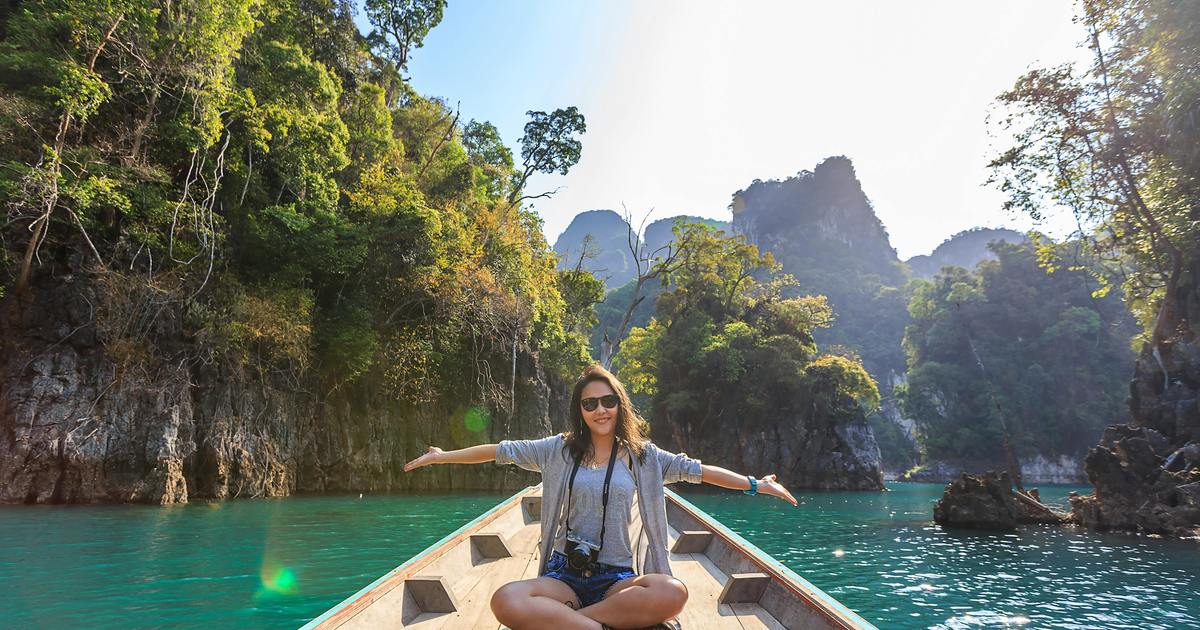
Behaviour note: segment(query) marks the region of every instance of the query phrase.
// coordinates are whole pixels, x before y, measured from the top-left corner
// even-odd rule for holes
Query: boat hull
[[[411,628],[456,630],[460,628],[502,628],[490,611],[490,597],[503,583],[536,577],[540,562],[538,544],[541,501],[539,485],[518,492],[375,581],[304,626],[303,630]],[[678,619],[684,628],[871,629],[875,627],[670,489],[666,490],[671,572],[687,586],[690,599]]]

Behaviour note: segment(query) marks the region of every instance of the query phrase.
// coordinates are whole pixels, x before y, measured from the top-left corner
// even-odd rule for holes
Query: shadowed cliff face
[[[884,487],[878,446],[865,420],[861,418],[841,423],[811,413],[801,418],[780,417],[777,422],[765,427],[742,428],[739,422],[730,419],[725,428],[716,430],[699,430],[684,418],[656,418],[652,426],[652,434],[656,443],[670,450],[683,451],[708,463],[759,477],[775,472],[781,482],[791,488],[859,490],[880,490]]]
[[[554,250],[560,257],[558,269],[572,269],[581,264],[582,269],[592,272],[605,283],[607,289],[612,291],[637,278],[637,265],[630,250],[629,239],[630,225],[613,210],[592,210],[579,213],[555,241]],[[728,222],[695,216],[680,215],[657,220],[644,226],[644,233],[638,246],[642,259],[666,256],[666,247],[674,240],[672,229],[676,221],[701,222],[728,233],[732,229]],[[580,263],[580,255],[585,252],[585,238],[589,241],[586,246],[587,257]]]
[[[696,216],[680,215],[657,220],[649,224],[645,228],[643,240],[645,251],[651,254],[662,251],[674,240],[673,228],[677,222],[690,223],[702,223],[710,226],[719,231],[723,231],[728,235],[732,233],[732,227],[730,222]]]
[[[987,244],[997,241],[1019,244],[1027,240],[1024,234],[1008,229],[995,229],[979,227],[957,233],[944,241],[928,255],[920,255],[914,256],[905,261],[915,277],[932,279],[943,266],[957,266],[970,270],[975,268],[978,263],[984,260],[996,260],[995,254],[988,249]]]
[[[279,496],[305,492],[377,492],[414,489],[512,489],[536,482],[536,476],[510,466],[437,466],[403,474],[402,465],[432,444],[449,449],[512,437],[541,437],[556,432],[566,404],[566,385],[550,382],[534,357],[518,354],[516,416],[493,412],[482,430],[472,431],[465,422],[466,400],[411,407],[372,394],[370,386],[353,387],[318,401],[315,386],[252,374],[222,363],[198,361],[174,306],[160,311],[145,343],[156,344],[157,356],[175,358],[122,367],[111,360],[97,339],[94,320],[96,297],[85,276],[38,277],[33,293],[37,300],[20,303],[10,295],[0,305],[0,503],[52,503],[123,502],[178,503],[194,499]]]
[[[896,253],[891,246],[887,233],[862,189],[850,160],[844,157],[830,157],[813,169],[782,181],[757,182],[733,195],[733,230],[745,235],[762,250],[774,252],[789,272],[787,259],[806,260],[821,252],[845,258],[853,263],[852,271],[877,274],[889,280],[901,281]]]
[[[1095,529],[1145,532],[1173,536],[1200,536],[1200,337],[1196,328],[1200,318],[1200,258],[1193,247],[1190,267],[1183,273],[1176,299],[1168,312],[1175,335],[1157,354],[1148,344],[1139,355],[1131,388],[1129,424],[1109,427],[1100,443],[1085,459],[1085,470],[1095,490],[1092,495],[1071,497],[1072,511],[1081,524]]]
[[[782,181],[757,181],[732,197],[733,229],[764,252],[769,252],[799,284],[794,293],[827,296],[836,316],[833,326],[813,334],[820,346],[842,345],[857,351],[869,373],[880,383],[888,382],[890,373],[903,374],[906,365],[900,342],[909,319],[906,296],[896,289],[906,282],[904,269],[848,158],[829,157],[812,169]]]
[[[593,210],[579,213],[554,243],[554,251],[560,258],[559,269],[573,269],[578,265],[593,273],[605,283],[608,289],[618,288],[637,276],[636,265],[629,247],[629,224],[613,210]],[[581,263],[581,254],[586,255]],[[585,238],[588,242],[585,248]]]

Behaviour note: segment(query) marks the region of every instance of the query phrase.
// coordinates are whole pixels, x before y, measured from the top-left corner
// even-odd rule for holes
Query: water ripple
[[[173,506],[0,507],[0,627],[298,627],[501,500],[503,495],[454,493],[441,495],[314,497]],[[1010,535],[945,530],[931,522],[931,504],[941,495],[940,485],[898,484],[888,493],[800,493],[801,508],[739,494],[688,494],[689,499],[872,622],[885,629],[1056,628],[1200,628],[1200,545],[1190,542],[1103,535],[1075,530],[1035,526]],[[1045,488],[1042,496],[1060,502],[1070,488]],[[277,576],[287,569],[295,588],[283,589]]]
[[[1200,545],[1190,542],[1109,535],[1052,527],[1032,527],[1008,534],[946,530],[931,522],[932,504],[941,495],[941,486],[929,484],[896,484],[888,494],[806,493],[806,507],[790,510],[767,508],[730,495],[690,494],[687,498],[721,519],[737,513],[742,535],[882,628],[1200,628]],[[1070,488],[1045,488],[1042,495],[1053,501],[1065,497]],[[844,549],[841,558],[829,553],[829,549]],[[843,524],[852,522],[867,525],[851,529]]]

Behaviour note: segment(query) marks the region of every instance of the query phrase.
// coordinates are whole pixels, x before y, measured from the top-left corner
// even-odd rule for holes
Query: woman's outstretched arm
[[[747,476],[720,467],[702,464],[702,482],[721,487],[738,490],[748,490],[751,485]],[[794,506],[798,503],[793,496],[785,487],[778,483],[773,473],[757,480],[757,493],[775,496],[788,502]]]
[[[446,464],[450,463],[473,464],[489,462],[496,459],[497,444],[484,444],[446,452],[436,446],[430,446],[425,454],[406,463],[404,467],[405,472],[430,464]]]

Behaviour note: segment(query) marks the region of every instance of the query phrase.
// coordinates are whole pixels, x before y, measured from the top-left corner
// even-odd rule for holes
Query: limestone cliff
[[[907,307],[908,297],[904,292],[905,270],[857,176],[851,160],[841,155],[827,158],[813,168],[783,180],[757,181],[732,196],[733,231],[772,255],[798,282],[795,294],[826,295],[836,317],[832,327],[813,332],[819,347],[847,349],[861,357],[863,365],[880,386],[883,411],[896,409],[891,384],[907,367],[900,341],[909,318]],[[896,470],[913,458],[911,442],[901,435],[900,428],[881,412],[870,419],[880,444],[888,448],[891,467]]]
[[[587,253],[580,267],[593,273],[604,282],[608,291],[616,290],[636,278],[637,270],[628,242],[630,225],[622,217],[612,210],[591,210],[578,213],[555,241],[554,251],[560,257],[559,268],[573,268],[580,263],[580,255]],[[643,257],[649,257],[665,248],[673,239],[672,229],[676,221],[701,222],[728,233],[732,230],[729,222],[695,216],[681,215],[656,220],[645,226],[644,232],[640,237],[639,249]]]
[[[1026,485],[1053,484],[1085,484],[1087,480],[1083,461],[1065,454],[1052,458],[1039,454],[1031,458],[1024,458],[1019,462],[1022,481]],[[988,468],[1003,469],[1006,463],[999,458],[989,461],[962,461],[956,462],[936,460],[927,461],[919,467],[907,471],[899,478],[904,481],[935,483],[947,483],[965,474],[975,474]]]
[[[574,268],[578,264],[585,270],[590,271],[603,281],[610,290],[623,285],[636,277],[636,265],[629,247],[629,225],[620,215],[611,210],[592,210],[579,213],[555,241],[554,251],[560,257],[559,268]]]
[[[357,387],[322,398],[310,383],[294,383],[253,374],[219,361],[207,363],[182,357],[195,357],[178,308],[161,309],[144,343],[155,345],[159,359],[135,366],[114,363],[96,336],[94,290],[83,275],[40,276],[34,302],[8,297],[0,305],[0,502],[49,503],[127,502],[177,503],[199,498],[266,497],[305,492],[382,492],[407,489],[518,488],[536,477],[512,467],[497,468],[491,465],[431,467],[405,475],[402,464],[432,444],[450,448],[513,437],[540,437],[558,430],[566,387],[545,376],[535,356],[518,357],[516,416],[492,412],[488,425],[473,433],[464,423],[465,406],[451,401],[425,406],[406,405],[374,395],[369,387]]]
[[[917,255],[905,261],[915,277],[932,279],[943,266],[956,266],[971,270],[982,260],[996,260],[996,255],[986,247],[990,242],[999,241],[1019,244],[1027,240],[1024,234],[1013,230],[977,227],[957,233],[944,241],[928,255]]]
[[[757,181],[732,196],[733,230],[763,250],[772,252],[788,272],[800,279],[804,290],[816,293],[827,293],[842,287],[838,282],[805,269],[804,265],[816,264],[851,276],[874,275],[877,279],[894,285],[903,282],[901,266],[887,233],[864,192],[849,158],[839,156],[827,158],[814,168],[782,181]]]
[[[1091,528],[1190,537],[1200,536],[1200,253],[1193,247],[1189,253],[1191,262],[1179,275],[1177,288],[1163,313],[1164,329],[1173,333],[1157,350],[1147,343],[1138,358],[1130,391],[1130,419],[1127,425],[1108,427],[1100,444],[1088,454],[1084,466],[1095,491],[1091,495],[1071,497],[1073,513],[1080,523]]]
[[[684,418],[657,418],[652,428],[655,442],[671,450],[682,451],[712,464],[759,476],[774,473],[791,488],[859,490],[880,490],[884,488],[879,448],[865,419],[860,418],[844,423],[836,423],[830,419],[809,414],[801,418],[780,418],[769,426],[747,431],[739,430],[736,424],[730,423],[728,430],[717,432],[697,431]]]
[[[677,221],[693,223],[703,223],[719,231],[724,231],[727,235],[732,233],[732,225],[727,221],[687,215],[681,215],[657,220],[646,226],[643,237],[643,241],[646,251],[651,253],[659,251],[670,243],[674,239],[673,228]]]

